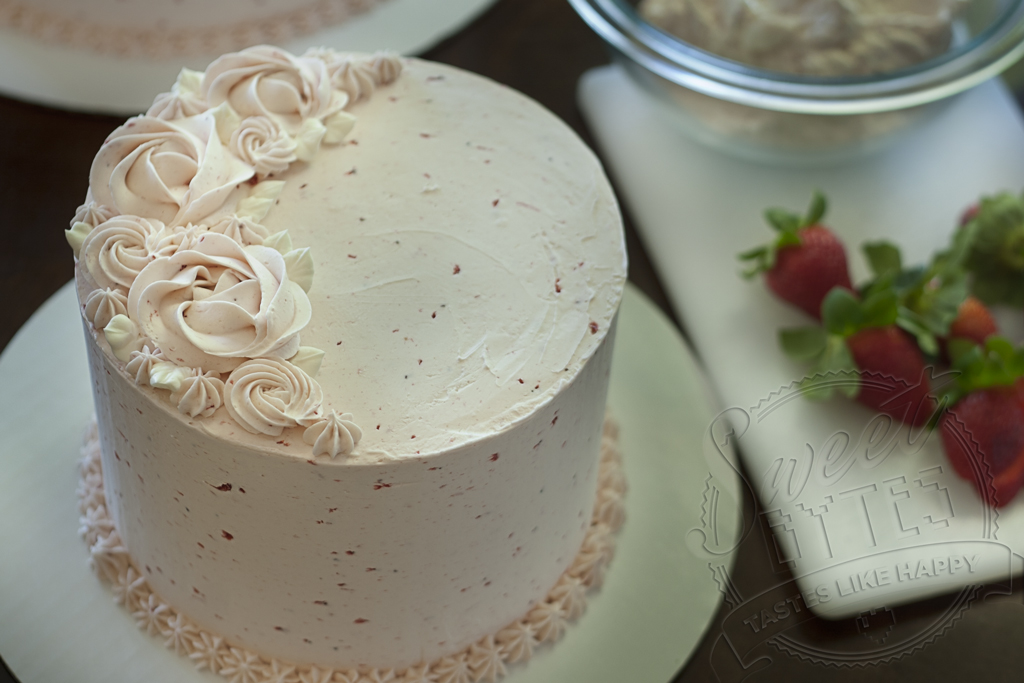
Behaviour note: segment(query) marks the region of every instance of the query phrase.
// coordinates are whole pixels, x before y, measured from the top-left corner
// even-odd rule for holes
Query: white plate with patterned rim
[[[637,290],[629,286],[620,312],[609,400],[611,411],[621,426],[620,442],[629,489],[626,500],[627,521],[618,538],[617,552],[601,589],[589,600],[586,612],[554,647],[542,647],[528,664],[511,666],[508,683],[600,683],[605,682],[666,683],[676,674],[699,643],[722,598],[712,570],[731,567],[741,513],[738,476],[717,453],[705,449],[707,431],[718,410],[693,357],[671,323]],[[163,647],[162,640],[144,635],[88,567],[86,544],[78,536],[77,497],[79,446],[93,408],[83,337],[73,289],[69,283],[40,308],[4,351],[0,364],[0,431],[5,437],[0,452],[0,642],[0,655],[22,683],[107,683],[224,681]],[[712,523],[717,525],[719,555],[705,553],[701,541]],[[706,513],[715,505],[714,520]]]
[[[101,113],[128,115],[145,111],[155,96],[172,83],[183,65],[200,71],[219,54],[193,54],[160,60],[111,56],[33,38],[28,32],[18,31],[0,21],[0,94],[48,106]],[[493,4],[494,0],[382,0],[379,4],[340,23],[282,43],[281,47],[299,55],[311,46],[325,46],[344,51],[370,52],[387,49],[406,55],[419,54],[462,28]],[[0,0],[0,14],[12,12],[12,0]]]

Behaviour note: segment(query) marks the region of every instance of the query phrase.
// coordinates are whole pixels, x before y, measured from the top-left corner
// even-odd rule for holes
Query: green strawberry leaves
[[[823,400],[829,398],[837,391],[851,398],[855,398],[859,390],[859,384],[856,380],[856,366],[843,336],[828,333],[823,327],[812,326],[800,328],[784,329],[779,331],[779,343],[785,354],[797,362],[812,364],[808,377],[801,381],[800,386],[805,396],[815,400]]]
[[[882,288],[869,293],[861,300],[853,293],[837,286],[827,294],[822,304],[822,318],[823,326],[828,332],[845,338],[863,329],[871,327],[882,327],[896,323],[898,315],[898,298],[893,288]]]
[[[771,270],[775,264],[777,251],[788,246],[796,246],[801,244],[799,233],[802,229],[818,224],[827,212],[827,200],[821,192],[815,190],[810,206],[803,217],[781,208],[769,208],[764,212],[765,221],[779,233],[774,243],[748,250],[737,255],[739,260],[750,263],[750,267],[742,271],[743,276],[749,279],[760,273]]]
[[[957,232],[947,258],[959,261],[972,277],[972,293],[986,304],[1002,303],[1018,307],[1024,306],[1024,197],[1007,193],[1002,193],[994,196],[982,198],[975,216]]]
[[[928,266],[904,267],[899,249],[891,243],[879,241],[863,244],[864,254],[875,277],[861,289],[866,300],[883,292],[891,292],[897,298],[897,316],[894,323],[914,336],[923,353],[934,357],[940,354],[938,339],[947,336],[951,325],[958,315],[959,309],[969,292],[966,274],[954,252],[937,256]]]
[[[863,244],[862,248],[873,274],[877,277],[883,277],[897,274],[903,270],[901,254],[899,248],[889,242],[880,241]]]
[[[990,336],[983,347],[964,339],[950,339],[948,351],[952,360],[952,367],[960,373],[955,382],[945,393],[949,406],[970,392],[996,387],[1013,385],[1017,380],[1024,376],[1024,348],[1016,347],[1005,337]]]

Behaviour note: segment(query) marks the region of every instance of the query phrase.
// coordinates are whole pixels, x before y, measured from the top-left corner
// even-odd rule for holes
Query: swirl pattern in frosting
[[[160,347],[168,358],[179,364],[214,372],[230,372],[247,358],[274,355],[288,357],[298,352],[298,332],[309,322],[311,311],[308,297],[301,287],[289,280],[284,259],[276,250],[256,245],[245,247],[219,233],[205,233],[193,248],[153,261],[140,272],[129,292],[128,308],[130,317],[139,321],[142,331]]]
[[[119,213],[140,216],[172,225],[197,224],[220,210],[235,189],[255,174],[254,169],[230,153],[222,143],[216,129],[216,120],[211,111],[171,122],[147,115],[133,118],[109,135],[94,160],[90,174],[90,190],[96,202],[112,207]]]
[[[322,119],[345,105],[337,100],[325,64],[319,60],[296,57],[276,47],[262,45],[222,56],[209,65],[202,80],[201,94],[211,107],[226,102],[242,117],[262,116],[272,119],[286,131],[294,135],[308,118]]]
[[[259,358],[244,362],[232,371],[225,385],[224,394],[224,404],[230,416],[247,430],[253,433],[277,436],[286,428],[309,425],[318,419],[317,413],[323,401],[322,391],[318,383],[297,367],[286,361],[275,358]]]
[[[362,435],[349,414],[317,415],[322,396],[311,375],[315,375],[324,351],[299,347],[299,333],[310,321],[309,291],[315,265],[309,248],[292,248],[286,231],[272,236],[261,222],[276,202],[285,181],[267,177],[283,173],[297,161],[311,162],[322,145],[341,144],[357,121],[344,107],[399,77],[403,63],[396,54],[344,55],[328,49],[310,50],[300,58],[272,46],[258,46],[215,59],[204,73],[183,69],[169,92],[159,95],[145,115],[131,118],[108,137],[92,162],[89,192],[65,236],[88,277],[83,313],[104,334],[111,349],[137,383],[168,391],[179,410],[192,417],[213,415],[223,400],[230,415],[251,432],[275,434],[288,427],[304,426],[314,452],[335,456],[351,452]],[[250,369],[222,388],[219,373],[231,373],[244,365]],[[270,366],[257,381],[254,367]]]
[[[231,136],[230,145],[232,152],[255,169],[257,175],[262,177],[286,170],[290,164],[297,160],[296,150],[297,146],[296,142],[270,118],[263,116],[252,116],[243,120]]]
[[[155,258],[159,240],[154,238],[164,232],[165,227],[163,223],[134,216],[116,216],[95,227],[84,239],[80,255],[89,274],[100,287],[129,289],[140,271]]]

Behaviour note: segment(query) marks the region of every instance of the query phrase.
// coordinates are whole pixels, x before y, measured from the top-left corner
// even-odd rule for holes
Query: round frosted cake
[[[170,91],[110,135],[92,165],[89,195],[69,229],[94,388],[100,464],[90,465],[85,528],[97,566],[149,631],[164,634],[201,664],[214,639],[234,664],[208,664],[226,675],[245,668],[243,652],[270,666],[288,662],[334,671],[404,672],[408,680],[439,680],[437,662],[462,662],[467,677],[492,679],[514,656],[494,638],[510,625],[523,624],[527,639],[544,640],[566,614],[581,611],[574,598],[550,606],[553,587],[573,596],[598,580],[592,573],[610,551],[599,543],[621,519],[621,481],[599,462],[612,344],[626,266],[621,222],[612,191],[595,157],[564,124],[530,99],[483,78],[428,61],[314,51],[299,58],[269,46],[219,57],[204,73],[184,71]],[[466,668],[466,653],[489,645],[490,669]],[[521,620],[546,605],[532,626]],[[134,579],[147,587],[132,596]]]

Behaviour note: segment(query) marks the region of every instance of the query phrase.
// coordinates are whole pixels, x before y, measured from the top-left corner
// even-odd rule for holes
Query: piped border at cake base
[[[233,646],[220,636],[199,628],[157,595],[133,563],[106,508],[97,428],[94,420],[85,435],[80,466],[81,478],[78,490],[80,515],[80,534],[89,546],[90,563],[100,578],[111,586],[114,601],[127,609],[140,629],[153,637],[161,638],[167,647],[191,659],[199,670],[207,669],[235,683],[494,683],[507,674],[509,665],[530,660],[535,647],[560,640],[570,622],[579,618],[585,611],[588,591],[599,587],[615,550],[615,534],[624,522],[624,499],[626,485],[618,443],[618,427],[610,417],[606,417],[603,429],[597,493],[591,523],[576,557],[544,599],[518,620],[454,654],[404,669],[332,669],[265,658],[245,648]]]

